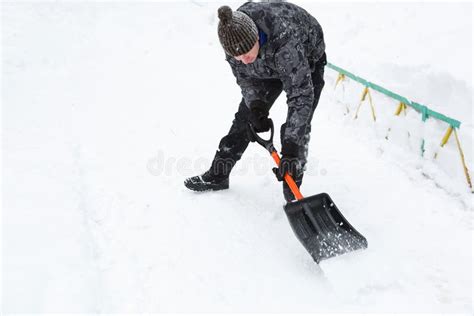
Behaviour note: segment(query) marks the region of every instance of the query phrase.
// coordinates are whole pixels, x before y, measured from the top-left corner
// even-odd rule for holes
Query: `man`
[[[185,186],[194,191],[221,190],[229,188],[229,175],[236,162],[240,159],[250,141],[254,141],[248,130],[249,122],[257,133],[268,131],[270,127],[269,110],[282,91],[286,91],[288,110],[286,122],[281,126],[282,159],[278,169],[273,169],[280,182],[287,171],[300,187],[307,160],[308,145],[311,129],[311,121],[324,85],[323,73],[326,62],[325,47],[322,29],[317,20],[303,9],[287,2],[269,3],[258,3],[248,2],[233,12],[229,6],[223,6],[218,9],[219,24],[218,29],[219,40],[226,54],[226,58],[241,89],[243,97],[228,134],[222,138],[210,169],[202,175],[186,179]],[[294,195],[283,180],[283,191],[286,202],[294,201]]]

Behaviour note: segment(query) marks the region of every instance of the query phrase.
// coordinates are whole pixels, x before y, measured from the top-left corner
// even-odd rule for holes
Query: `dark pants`
[[[218,177],[228,177],[232,169],[236,163],[241,158],[249,143],[247,128],[249,113],[250,112],[243,99],[242,99],[228,134],[222,138],[219,144],[219,148],[214,158],[211,168],[211,172]],[[324,67],[326,63],[326,58],[324,54],[320,61],[317,62],[315,70],[312,74],[312,79],[314,90],[314,100],[312,107],[310,121],[319,101],[320,95],[324,85]],[[263,80],[267,90],[267,95],[269,107],[271,107],[283,90],[282,82],[278,79]],[[298,157],[304,170],[307,161],[308,149],[308,144],[310,139],[311,125],[309,123],[304,136],[304,141],[298,149]],[[286,125],[286,123],[281,126],[281,137],[283,137]],[[297,182],[301,183],[301,178]]]

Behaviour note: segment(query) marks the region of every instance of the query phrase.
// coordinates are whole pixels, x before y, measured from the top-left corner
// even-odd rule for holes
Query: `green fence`
[[[472,193],[472,184],[468,169],[465,160],[463,151],[456,130],[460,128],[461,122],[431,109],[425,105],[411,101],[405,97],[402,96],[376,84],[368,81],[354,74],[331,63],[327,63],[327,67],[332,69],[339,73],[338,79],[336,81],[336,86],[347,77],[363,85],[364,89],[362,95],[355,117],[356,119],[360,106],[368,95],[372,111],[373,120],[376,121],[375,111],[369,89],[379,92],[391,98],[400,102],[399,107],[395,113],[395,115],[399,115],[402,109],[406,109],[406,107],[410,107],[421,114],[421,119],[424,123],[429,117],[444,122],[448,124],[448,128],[441,142],[440,147],[444,147],[454,130],[455,137],[457,146],[468,185]],[[423,138],[421,145],[421,155],[423,156],[425,151],[424,148],[425,142]],[[437,152],[434,157],[436,160]]]

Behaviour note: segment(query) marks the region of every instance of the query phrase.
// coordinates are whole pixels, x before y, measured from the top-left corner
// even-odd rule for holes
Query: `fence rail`
[[[360,83],[365,86],[388,96],[403,103],[421,113],[423,122],[430,117],[443,121],[447,123],[454,128],[460,128],[461,122],[457,120],[444,115],[438,112],[434,111],[430,109],[426,106],[416,102],[411,101],[404,97],[378,85],[374,83],[370,82],[347,71],[331,63],[327,63],[327,67],[331,68],[339,73],[344,75]]]
[[[346,77],[358,82],[364,86],[364,88],[361,99],[354,118],[357,118],[360,107],[367,96],[372,110],[372,114],[374,122],[376,121],[375,111],[369,89],[379,92],[387,96],[400,102],[400,103],[395,115],[399,115],[401,111],[407,107],[410,107],[420,113],[422,121],[424,122],[429,118],[433,118],[447,123],[449,127],[440,144],[441,149],[447,143],[453,131],[454,133],[457,147],[459,152],[464,173],[469,187],[472,193],[474,193],[469,171],[466,164],[464,154],[456,130],[460,128],[461,122],[436,111],[432,110],[425,105],[412,101],[402,96],[376,84],[368,81],[354,74],[331,63],[327,63],[327,67],[332,69],[339,73],[339,76],[336,82],[336,85]],[[425,141],[423,138],[420,146],[422,157],[425,151]],[[436,160],[438,153],[435,153],[434,158]]]

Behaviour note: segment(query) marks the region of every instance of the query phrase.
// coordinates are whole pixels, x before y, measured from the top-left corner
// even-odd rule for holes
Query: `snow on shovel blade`
[[[367,248],[368,244],[366,238],[354,229],[349,222],[345,219],[332,200],[327,193],[322,193],[286,204],[284,208],[292,228],[297,237],[306,249],[311,255],[317,264],[322,260],[360,249]]]

